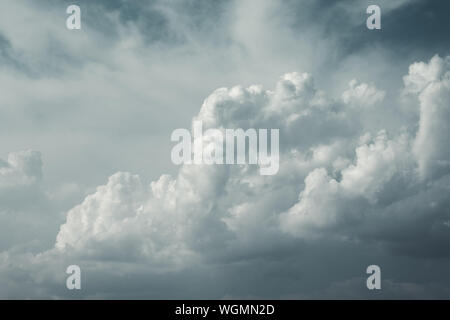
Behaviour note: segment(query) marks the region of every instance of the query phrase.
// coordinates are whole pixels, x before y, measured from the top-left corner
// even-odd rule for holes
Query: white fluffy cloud
[[[366,106],[370,106],[377,103],[382,101],[385,97],[385,92],[378,90],[375,86],[364,83],[358,84],[357,80],[353,79],[349,84],[349,89],[343,92],[342,97],[344,103],[357,105],[362,107]]]
[[[323,168],[312,171],[305,180],[305,188],[301,193],[297,204],[281,215],[281,225],[285,231],[299,237],[308,237],[312,235],[321,235],[321,229],[333,234],[332,228],[340,227],[336,234],[343,236],[351,236],[365,220],[374,221],[367,214],[375,214],[386,223],[391,223],[385,212],[390,211],[394,202],[403,205],[406,198],[422,197],[421,193],[434,187],[421,181],[425,178],[437,181],[448,174],[450,156],[448,147],[450,112],[449,114],[450,97],[448,57],[443,59],[435,55],[428,64],[423,62],[412,64],[408,75],[404,77],[405,91],[412,94],[417,94],[420,102],[420,118],[417,132],[414,137],[400,129],[397,137],[389,138],[385,131],[380,131],[374,140],[367,142],[369,135],[362,136],[360,145],[355,148],[355,162],[341,169],[337,177]],[[445,201],[441,198],[440,191],[436,190],[435,194],[431,193],[428,201],[433,208],[439,208],[441,217],[434,216],[441,229],[444,217],[449,217]],[[417,219],[417,214],[427,215],[427,209],[419,207],[413,208],[404,206],[404,211],[413,210],[409,213],[412,220]],[[341,225],[352,222],[355,229],[351,233]],[[352,95],[347,92],[342,97],[347,102]],[[415,124],[410,124],[410,130],[415,130]],[[407,221],[408,212],[403,212]],[[384,203],[388,198],[391,203]]]
[[[124,250],[131,257],[169,264],[173,260],[189,262],[189,256],[205,254],[222,246],[226,253],[241,245],[232,239],[238,238],[257,246],[263,246],[280,236],[278,216],[286,205],[294,201],[295,193],[302,187],[304,177],[318,164],[338,167],[350,160],[340,157],[346,150],[339,150],[342,145],[337,139],[353,139],[359,128],[346,128],[353,118],[346,114],[346,106],[327,98],[324,93],[315,88],[312,76],[306,73],[290,73],[281,77],[274,91],[265,90],[260,86],[222,88],[215,91],[205,100],[195,120],[201,120],[205,130],[211,128],[278,128],[282,135],[280,143],[287,158],[282,161],[282,167],[299,169],[297,173],[285,168],[279,175],[266,178],[261,177],[253,166],[228,166],[184,165],[176,177],[164,176],[149,186],[144,185],[138,176],[125,173],[118,173],[110,178],[107,184],[98,188],[95,194],[88,196],[83,203],[70,211],[67,220],[58,234],[56,246],[61,251],[72,248],[85,252],[87,256],[123,256]],[[311,148],[313,159],[306,155],[305,148]],[[294,177],[289,183],[285,182],[288,176]],[[205,148],[208,139],[205,135]],[[315,138],[320,144],[314,143]]]
[[[354,163],[350,163],[331,177],[325,168],[318,168],[309,173],[305,180],[305,188],[301,193],[297,204],[281,215],[281,225],[284,230],[296,236],[305,237],[313,235],[321,235],[320,229],[326,229],[338,226],[349,221],[363,219],[366,208],[377,204],[380,195],[384,190],[386,185],[394,179],[414,179],[414,160],[411,156],[409,137],[401,134],[396,140],[390,140],[385,131],[380,131],[374,139],[363,135],[361,143],[355,150],[355,158]]]
[[[259,86],[220,88],[206,98],[195,120],[202,120],[205,128],[279,128],[281,141],[280,170],[276,176],[260,176],[257,169],[250,165],[183,165],[175,176],[163,175],[156,181],[146,183],[137,175],[121,172],[112,175],[107,182],[69,211],[57,234],[55,248],[29,259],[43,268],[51,261],[79,261],[88,263],[90,271],[113,270],[114,263],[126,263],[135,272],[140,264],[158,273],[174,277],[190,270],[207,270],[216,277],[225,277],[222,263],[236,262],[234,272],[255,269],[249,260],[268,261],[272,259],[298,259],[297,246],[302,247],[305,241],[313,246],[331,239],[345,246],[367,240],[410,255],[413,247],[414,255],[446,255],[434,250],[436,241],[449,241],[446,232],[450,218],[445,190],[449,188],[447,171],[443,170],[449,158],[444,145],[448,132],[449,89],[447,71],[435,67],[447,68],[443,58],[435,57],[430,62],[411,67],[409,75],[405,77],[405,90],[419,98],[421,105],[420,123],[405,123],[392,133],[385,130],[383,121],[366,128],[365,112],[374,112],[373,108],[355,108],[356,104],[378,105],[386,96],[372,85],[352,83],[340,99],[333,99],[315,87],[312,76],[306,73],[290,73],[281,77],[273,91]],[[3,184],[37,179],[40,166],[39,157],[32,152],[12,156],[0,169]],[[8,254],[3,253],[3,271],[18,262]],[[43,272],[33,276],[35,280],[48,281],[54,284],[58,280]],[[201,280],[201,275],[195,271],[191,276]]]
[[[96,193],[87,197],[83,203],[70,211],[66,222],[61,228],[56,245],[61,251],[70,246],[96,255],[111,251],[123,252],[123,246],[130,246],[128,253],[151,260],[170,259],[176,255],[178,263],[196,255],[208,255],[208,251],[199,251],[200,247],[233,246],[240,241],[258,247],[282,237],[284,233],[306,239],[324,236],[363,237],[370,214],[383,216],[387,207],[428,188],[419,178],[424,162],[439,158],[444,164],[448,157],[443,145],[444,137],[448,137],[448,125],[444,113],[448,104],[448,89],[444,71],[435,71],[436,64],[444,68],[443,58],[435,57],[430,62],[410,69],[410,75],[405,77],[405,89],[411,91],[411,83],[419,83],[433,74],[443,74],[432,87],[421,84],[422,111],[417,137],[410,133],[416,127],[407,123],[395,132],[389,133],[379,124],[378,130],[368,130],[356,122],[349,131],[347,125],[360,119],[352,113],[354,100],[371,104],[380,102],[384,97],[384,93],[369,85],[352,82],[350,90],[344,93],[342,102],[334,101],[315,87],[311,75],[296,73],[285,74],[277,84],[274,91],[265,90],[260,86],[222,88],[215,91],[207,98],[195,120],[202,120],[206,128],[279,128],[282,136],[281,170],[277,176],[261,177],[252,166],[209,166],[183,165],[177,177],[163,176],[149,186],[142,183],[139,177],[125,173],[119,173],[111,177],[106,185],[98,188]],[[429,150],[417,151],[425,136]],[[430,118],[435,119],[432,128],[428,123]],[[298,201],[294,198],[297,191],[300,195]],[[444,110],[437,115],[434,110]]]
[[[409,74],[404,77],[405,89],[406,92],[418,95],[420,103],[420,118],[419,127],[415,141],[414,147],[414,151],[419,163],[419,170],[422,178],[436,178],[445,174],[449,173],[450,165],[450,152],[448,146],[448,142],[450,135],[450,57],[442,58],[438,56],[434,56],[429,63],[418,62],[410,66]]]
[[[143,184],[138,176],[127,173],[118,173],[110,177],[106,185],[98,187],[96,192],[85,199],[83,203],[69,211],[66,222],[62,227],[57,237],[56,248],[62,251],[72,249],[85,255],[97,258],[101,256],[121,260],[136,260],[145,259],[157,266],[170,264],[175,266],[181,261],[185,263],[195,256],[184,241],[188,221],[186,215],[198,201],[197,196],[184,193],[182,199],[178,202],[176,191],[182,192],[182,182],[177,183],[167,176],[162,176],[157,182],[153,182],[150,186]],[[185,206],[187,212],[182,212],[177,206]]]

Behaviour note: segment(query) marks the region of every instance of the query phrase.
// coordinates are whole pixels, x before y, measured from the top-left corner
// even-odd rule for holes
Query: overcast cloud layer
[[[448,6],[444,1],[406,0],[378,0],[382,13],[382,30],[371,31],[365,28],[367,1],[178,1],[78,1],[82,11],[82,31],[68,31],[65,26],[67,1],[3,0],[0,9],[0,298],[70,299],[75,298],[212,298],[450,298],[450,58]],[[261,176],[256,165],[172,165],[170,133],[177,128],[188,128],[198,119],[207,128],[280,128],[280,170],[275,176]],[[366,290],[366,266],[378,264],[382,271],[382,291]],[[78,264],[82,271],[82,290],[66,290],[66,266]],[[203,136],[205,149],[213,137]]]

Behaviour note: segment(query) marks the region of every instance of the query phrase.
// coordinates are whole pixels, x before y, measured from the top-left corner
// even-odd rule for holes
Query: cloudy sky
[[[450,298],[450,41],[450,2],[438,0],[315,0],[156,0],[148,1],[107,0],[1,0],[0,9],[0,299],[71,299],[136,298],[140,299],[321,298]],[[280,130],[280,170],[275,176],[261,176],[255,165],[174,165],[171,160],[171,133],[178,128],[190,128],[193,120],[202,120],[205,128],[276,128]],[[75,264],[82,269],[82,290],[66,290],[66,267]],[[381,6],[382,30],[366,29],[366,7],[372,3]],[[66,29],[66,7],[74,3],[81,7],[82,30]],[[381,266],[382,290],[367,290],[366,267],[373,264]]]

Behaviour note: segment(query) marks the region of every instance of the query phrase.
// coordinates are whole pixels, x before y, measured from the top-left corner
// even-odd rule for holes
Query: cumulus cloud
[[[139,177],[124,173],[119,173],[111,177],[107,185],[98,188],[96,193],[86,198],[84,202],[69,212],[67,220],[58,234],[57,247],[61,250],[72,247],[99,254],[107,252],[109,247],[120,255],[123,251],[119,243],[130,243],[134,249],[126,251],[137,256],[154,259],[158,255],[171,256],[166,250],[174,250],[173,256],[183,256],[182,252],[196,251],[199,245],[205,246],[208,238],[209,246],[218,245],[224,240],[238,238],[249,232],[267,243],[280,232],[278,215],[280,211],[279,204],[286,198],[277,189],[287,175],[296,176],[290,183],[282,187],[290,197],[300,188],[306,175],[314,169],[313,159],[306,159],[306,169],[293,173],[290,169],[267,179],[260,177],[252,165],[230,166],[184,165],[175,179],[165,175],[149,186],[143,186]],[[337,168],[350,160],[343,158],[345,151],[340,150],[339,137],[351,140],[358,137],[359,127],[348,129],[349,122],[355,120],[346,110],[347,106],[326,97],[323,92],[315,88],[312,76],[306,73],[292,73],[282,76],[273,91],[264,89],[260,86],[222,88],[215,91],[205,100],[195,121],[202,121],[205,130],[211,128],[280,128],[283,153],[293,158],[283,162],[282,166],[295,166],[299,164],[306,149],[310,148],[319,164]],[[349,191],[359,192],[372,199],[377,191],[375,182],[384,179],[375,175],[385,168],[376,161],[384,156],[370,156],[380,149],[387,148],[385,163],[391,160],[392,147],[380,136],[376,145],[357,150],[358,157],[357,168],[350,167],[343,171],[346,178],[343,183]],[[364,180],[357,170],[373,174],[372,180]],[[204,148],[209,148],[207,130],[204,136]],[[258,229],[267,230],[266,235],[257,236]],[[260,197],[267,199],[261,206]],[[221,238],[214,239],[216,232]],[[256,242],[247,236],[247,241]],[[212,231],[207,230],[212,223]]]
[[[385,212],[391,212],[395,206],[397,211],[404,211],[401,223],[406,223],[408,213],[412,221],[418,219],[417,215],[422,215],[421,219],[425,219],[435,208],[439,213],[432,218],[434,227],[427,224],[412,229],[422,233],[427,227],[432,235],[432,228],[443,229],[443,217],[449,216],[445,200],[441,198],[442,191],[428,192],[447,179],[449,154],[445,145],[449,135],[449,118],[448,108],[449,102],[448,71],[448,59],[435,56],[427,63],[416,63],[411,66],[408,75],[404,77],[405,91],[418,95],[420,103],[420,119],[415,137],[405,132],[399,134],[393,139],[388,137],[385,131],[380,131],[372,142],[367,134],[361,137],[362,144],[356,147],[354,162],[341,169],[338,175],[330,173],[324,168],[316,169],[309,174],[305,180],[305,188],[300,194],[298,203],[281,215],[281,226],[287,232],[300,237],[318,235],[320,230],[327,230],[327,235],[334,228],[346,231],[340,236],[351,236],[360,225],[366,224],[364,220],[373,222],[371,215],[376,215],[378,219],[390,220]],[[421,205],[414,207],[406,206],[406,199],[422,198],[425,191],[429,198],[425,207]],[[351,233],[342,224],[351,223],[354,229]],[[423,178],[431,179],[435,182],[427,185]],[[405,229],[398,225],[399,231]],[[386,233],[380,230],[380,234]]]
[[[156,266],[160,265],[175,265],[179,262],[185,262],[192,258],[196,255],[184,244],[185,222],[181,214],[175,205],[175,182],[170,180],[169,176],[163,176],[157,181],[148,186],[144,186],[138,176],[127,173],[118,173],[110,177],[107,184],[98,188],[96,193],[88,196],[80,205],[68,212],[66,224],[62,225],[57,237],[56,248],[62,251],[69,249],[84,253],[87,257],[92,256],[97,259],[101,256],[107,259],[134,260],[145,259]],[[191,206],[195,204],[196,200],[195,196],[191,199],[186,197],[184,205]]]
[[[353,53],[363,50],[374,37],[360,31],[361,44],[347,43],[364,21],[358,18],[366,5],[351,6],[342,2],[316,3],[305,8],[288,1],[276,5],[265,1],[220,4],[154,1],[147,9],[120,1],[86,4],[82,34],[70,34],[51,21],[62,21],[59,6],[30,6],[21,2],[5,1],[0,8],[12,6],[21,18],[10,15],[1,20],[1,83],[5,93],[0,97],[0,129],[9,133],[0,137],[3,149],[30,141],[47,157],[44,176],[39,152],[17,152],[0,161],[0,271],[0,297],[60,298],[65,297],[185,298],[260,297],[334,297],[345,291],[348,297],[360,297],[363,280],[358,274],[374,261],[389,269],[392,275],[383,285],[391,288],[385,297],[448,296],[449,279],[445,278],[440,286],[426,283],[421,272],[426,266],[435,276],[447,269],[450,217],[448,191],[450,183],[447,141],[449,135],[449,58],[433,57],[430,61],[413,63],[403,81],[403,93],[420,106],[415,119],[415,103],[405,106],[397,99],[398,73],[409,59],[392,57],[381,48],[343,57],[348,49]],[[182,116],[202,121],[205,128],[280,128],[280,170],[275,176],[261,176],[256,165],[185,165],[174,170],[164,162],[169,160],[170,129],[189,124]],[[79,263],[88,284],[81,293],[70,293],[65,290],[65,266]],[[383,21],[413,0],[383,1]],[[293,17],[299,12],[325,20],[317,25],[305,18],[299,27]],[[73,197],[65,206],[62,223],[55,209],[55,201]],[[214,137],[204,135],[204,148],[210,147]],[[212,91],[198,110],[198,100]],[[46,179],[55,180],[48,193]],[[286,73],[272,83],[285,70],[308,70]],[[135,169],[139,174],[119,171]],[[154,179],[170,169],[174,172]]]
[[[337,227],[341,223],[345,224],[354,220],[363,219],[363,214],[366,208],[377,203],[386,186],[395,179],[408,183],[410,178],[414,179],[414,161],[410,155],[409,138],[403,134],[396,140],[390,140],[387,136],[385,131],[380,131],[373,140],[362,144],[355,149],[355,163],[350,163],[331,177],[325,168],[318,168],[309,173],[305,180],[305,187],[300,195],[298,203],[281,216],[281,224],[283,229],[293,234],[301,237],[319,233],[319,229],[327,229],[331,226]],[[363,136],[361,140],[370,140],[368,136]]]
[[[427,117],[426,110],[422,111],[417,137],[410,133],[416,128],[403,127],[390,134],[380,126],[378,131],[371,132],[356,124],[354,130],[346,131],[348,120],[356,121],[351,100],[336,101],[315,88],[312,78],[309,74],[292,73],[281,77],[274,91],[264,89],[260,86],[222,88],[215,91],[206,99],[195,120],[202,120],[207,128],[267,127],[278,126],[283,135],[282,168],[278,175],[263,177],[250,165],[233,166],[183,165],[176,177],[165,175],[148,185],[144,184],[138,176],[127,173],[118,173],[110,177],[107,183],[70,211],[57,236],[55,253],[64,254],[76,252],[86,259],[104,259],[134,261],[145,261],[150,265],[176,270],[206,262],[255,255],[261,259],[275,250],[284,250],[299,239],[310,241],[337,240],[344,243],[348,241],[376,241],[388,249],[410,254],[415,237],[427,235],[416,249],[414,256],[430,254],[437,240],[447,241],[446,230],[450,216],[444,191],[448,186],[448,176],[437,178],[433,183],[422,181],[420,172],[422,155],[417,153],[417,142],[423,130],[422,116]],[[429,90],[426,108],[444,108],[448,87],[438,82],[439,90]],[[334,126],[337,130],[322,134],[306,143],[293,138],[307,135],[303,126],[316,120],[318,128]],[[377,90],[364,84],[357,92],[373,97]],[[434,132],[447,132],[447,121],[435,122]],[[437,58],[433,58],[422,70],[426,76]],[[429,144],[440,143],[439,136],[429,136]],[[440,152],[432,157],[447,155]],[[417,77],[417,71],[409,73]],[[407,91],[410,82],[405,81]]]
[[[418,160],[420,173],[423,178],[431,177],[435,178],[448,173],[450,166],[450,154],[448,146],[448,139],[450,135],[450,127],[448,123],[450,116],[450,57],[442,58],[438,56],[434,56],[429,63],[418,62],[410,66],[409,74],[404,77],[405,89],[406,92],[417,95],[420,102],[420,119],[419,126],[414,145],[414,152]]]
[[[370,106],[374,104],[383,100],[385,96],[385,92],[379,90],[375,87],[373,85],[369,85],[365,83],[358,84],[358,83],[354,78],[349,84],[349,89],[343,92],[342,97],[344,103],[351,104],[355,104],[362,107],[366,106]]]

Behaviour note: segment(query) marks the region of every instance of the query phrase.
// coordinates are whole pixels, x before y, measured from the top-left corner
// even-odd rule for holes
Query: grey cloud
[[[21,152],[10,153],[6,161],[0,159],[0,250],[7,250],[16,246],[25,246],[21,249],[25,251],[27,247],[34,251],[47,249],[51,246],[54,236],[52,235],[57,229],[58,224],[61,223],[61,218],[56,214],[55,209],[46,193],[41,187],[42,171],[42,165],[40,153],[33,151],[25,151]]]
[[[360,28],[365,20],[365,3],[343,2],[226,2],[160,1],[142,2],[114,1],[82,2],[85,31],[69,35],[64,27],[64,3],[48,1],[42,7],[26,2],[9,2],[20,13],[0,20],[3,38],[0,110],[0,151],[21,150],[26,145],[42,151],[45,167],[36,153],[17,153],[0,164],[0,219],[4,220],[0,251],[0,296],[8,298],[269,298],[348,297],[355,298],[448,297],[448,226],[450,222],[448,207],[448,58],[431,57],[446,46],[440,45],[442,29],[424,45],[422,36],[414,37],[402,50],[395,43],[404,34],[399,25],[405,13],[415,18],[420,11],[407,9],[428,7],[424,1],[383,1],[383,37]],[[254,166],[185,166],[174,169],[170,163],[170,130],[189,126],[193,116],[207,127],[280,128],[281,142],[280,172],[274,177],[261,177]],[[364,286],[365,266],[375,263],[382,265],[385,291],[376,296],[366,292]],[[80,293],[65,290],[65,266],[76,263],[82,267],[86,286]],[[38,29],[20,23],[28,16]],[[403,49],[410,51],[405,59]]]
[[[359,131],[340,136],[355,151],[343,152],[341,144],[330,144],[313,144],[311,157],[302,156],[305,144],[292,142],[283,152],[288,170],[272,177],[262,177],[250,167],[204,166],[183,165],[176,177],[164,175],[147,186],[137,175],[117,173],[68,213],[66,222],[61,226],[54,248],[34,258],[44,267],[51,261],[62,259],[75,259],[89,264],[92,272],[106,271],[112,277],[119,263],[125,263],[135,270],[133,263],[146,265],[150,273],[160,272],[169,278],[176,278],[201,264],[213,278],[250,272],[260,260],[267,266],[246,281],[251,290],[246,293],[273,296],[267,292],[269,287],[256,285],[258,277],[283,269],[282,264],[290,259],[300,259],[295,264],[286,266],[289,271],[283,277],[276,275],[277,282],[270,285],[279,297],[312,295],[316,289],[325,296],[340,288],[352,296],[359,295],[339,284],[333,284],[326,290],[327,281],[307,284],[309,289],[299,293],[286,283],[299,272],[304,275],[313,267],[313,259],[304,270],[300,261],[314,255],[313,250],[330,246],[330,241],[340,248],[336,254],[343,254],[347,246],[359,251],[377,244],[384,248],[378,255],[384,260],[396,252],[414,259],[448,257],[438,244],[447,243],[448,214],[445,190],[448,186],[448,177],[425,183],[420,177],[417,160],[412,150],[415,138],[401,129],[392,136],[381,130],[372,134],[361,127]],[[214,92],[206,99],[196,119],[204,120],[207,127],[261,126],[266,118],[281,126],[280,130],[288,130],[292,124],[317,112],[323,114],[336,112],[332,105],[339,106],[343,115],[352,114],[353,121],[358,121],[352,101],[331,102],[322,92],[319,101],[309,75],[294,73],[282,77],[273,92],[259,87],[221,89]],[[426,289],[414,288],[415,284],[395,284],[396,280],[386,280],[393,291],[387,290],[383,297],[410,296],[409,290],[416,290],[412,295],[433,295],[433,286]],[[425,75],[439,57],[435,57],[419,69],[412,67],[409,76],[416,77],[418,72]],[[354,260],[348,270],[355,270],[360,262],[369,258],[366,254]],[[222,292],[223,296],[245,294],[244,288]],[[202,298],[210,288],[204,287],[195,294]],[[351,284],[343,272],[338,281]],[[251,109],[252,118],[240,117]],[[333,257],[320,256],[321,264]],[[373,95],[377,89],[361,91]],[[301,190],[298,202],[294,190]],[[288,121],[277,120],[278,115]],[[442,91],[432,92],[442,96]],[[358,106],[364,111],[368,106]]]

